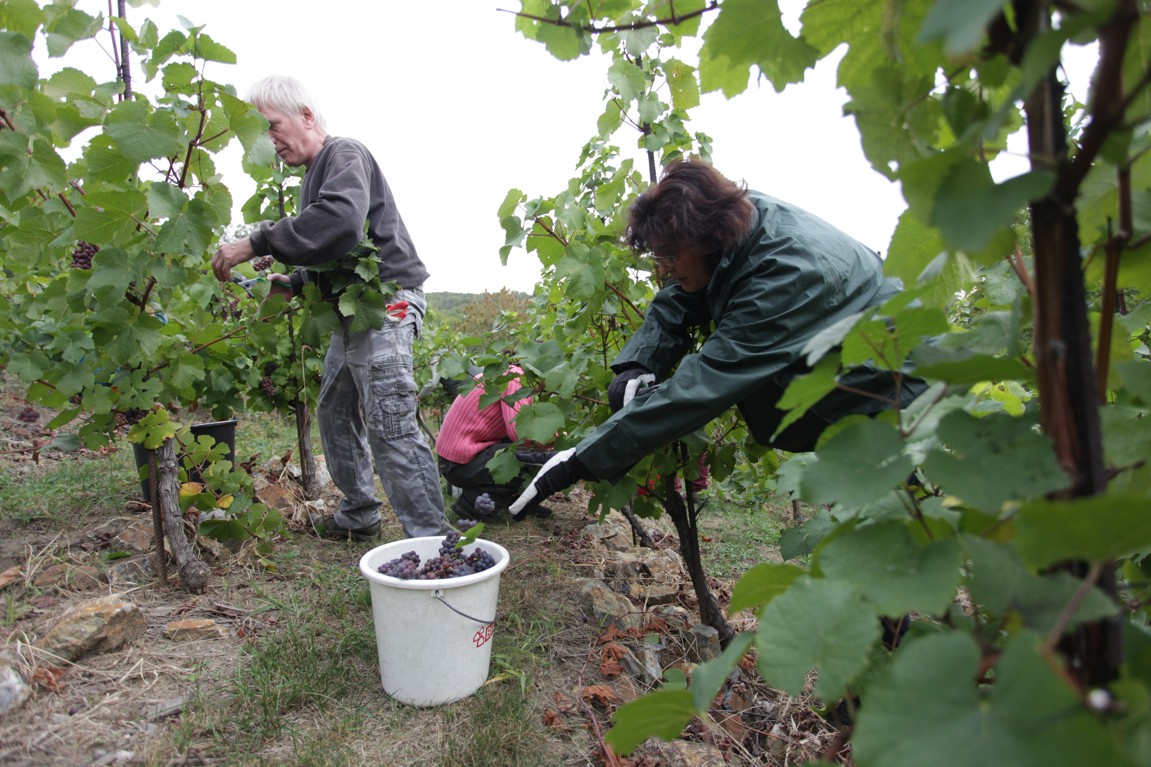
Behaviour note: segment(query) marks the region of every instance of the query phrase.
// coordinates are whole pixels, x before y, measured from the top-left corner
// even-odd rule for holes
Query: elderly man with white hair
[[[298,295],[306,282],[315,282],[326,299],[336,297],[319,266],[346,258],[367,235],[376,248],[381,284],[396,283],[400,288],[389,298],[384,327],[352,332],[347,318],[333,332],[325,359],[317,416],[323,449],[332,478],[345,497],[334,516],[311,515],[312,530],[322,537],[368,541],[379,536],[382,504],[375,491],[373,465],[379,475],[388,499],[408,537],[440,535],[449,531],[435,458],[418,427],[416,389],[412,368],[412,347],[421,330],[426,304],[422,286],[429,274],[417,253],[383,173],[369,150],[358,140],[329,135],[313,98],[298,81],[284,76],[271,76],[255,84],[247,98],[269,122],[269,135],[281,160],[291,166],[305,166],[299,214],[276,221],[264,221],[252,235],[220,246],[211,260],[214,274],[227,281],[236,265],[267,254],[297,269],[291,274],[272,274],[272,290],[284,295]]]

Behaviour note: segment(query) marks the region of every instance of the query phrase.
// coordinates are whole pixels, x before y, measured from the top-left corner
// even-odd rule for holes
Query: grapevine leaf
[[[854,326],[872,313],[863,312],[850,315],[828,326],[807,341],[803,350],[808,365],[815,365],[817,361],[841,345],[844,339],[851,331]]]
[[[1146,406],[1151,406],[1151,371],[1144,362],[1124,362],[1116,365],[1116,371],[1124,386],[1132,397]],[[1136,324],[1132,335],[1138,335],[1144,331]],[[1145,312],[1143,322],[1147,322],[1146,315],[1151,312]],[[1144,307],[1151,308],[1148,304]]]
[[[19,226],[5,228],[4,232],[5,240],[12,252],[16,249],[11,246],[17,244],[37,255],[41,253],[59,236],[63,219],[62,215],[47,213],[41,207],[24,210],[21,216]]]
[[[94,327],[93,336],[98,344],[103,344],[103,348],[111,359],[147,359],[153,356],[164,340],[157,327],[156,321],[144,314],[137,314],[133,319],[126,319],[117,325],[112,332],[98,332]],[[104,327],[109,331],[114,326],[110,324]]]
[[[549,387],[559,390],[565,382],[561,379],[573,378],[567,356],[556,341],[548,341],[543,343],[525,344],[520,350],[524,367],[530,370],[538,376],[547,379]],[[575,381],[571,381],[567,386],[574,386]]]
[[[661,689],[628,702],[615,711],[613,725],[604,736],[604,740],[619,754],[627,755],[651,736],[669,741],[677,739],[697,712],[693,704],[693,695],[690,691]]]
[[[802,38],[792,36],[784,26],[777,0],[726,0],[721,6],[719,15],[704,34],[704,43],[700,52],[700,79],[704,92],[722,91],[729,99],[747,89],[750,68],[756,66],[779,93],[789,84],[801,82],[807,69],[814,67],[818,52]]]
[[[31,56],[33,46],[30,37],[14,32],[0,30],[0,85],[14,85],[28,89],[36,88],[38,70]]]
[[[618,91],[622,99],[626,102],[635,101],[645,90],[647,83],[644,73],[640,68],[630,61],[617,58],[611,65],[607,75],[609,83]]]
[[[567,249],[574,255],[565,255],[556,266],[557,276],[564,280],[565,288],[568,296],[572,298],[589,298],[594,295],[603,282],[602,260],[597,266],[591,258],[591,251],[584,244],[574,244]]]
[[[1015,526],[1020,553],[1030,567],[1042,568],[1067,560],[1083,560],[1099,562],[1128,556],[1151,548],[1151,514],[1147,513],[1146,498],[1135,496],[1122,497],[1101,495],[1058,502],[1039,500],[1025,504],[1018,513]]]
[[[177,30],[172,30],[152,45],[151,55],[143,62],[142,66],[148,80],[153,79],[161,67],[174,55],[180,52],[186,41],[185,35]]]
[[[654,27],[643,28],[624,31],[621,36],[624,42],[624,49],[631,58],[643,58],[647,51],[657,40],[660,33],[659,29]],[[602,16],[612,11],[605,3],[599,8]]]
[[[905,286],[916,288],[916,294],[926,306],[947,306],[953,301],[957,292],[970,286],[976,279],[970,260],[962,253],[946,251],[938,229],[927,225],[909,211],[903,211],[891,240],[889,252],[884,262],[885,273],[900,279]]]
[[[784,530],[781,535],[780,546],[780,554],[785,561],[800,558],[811,554],[828,533],[836,528],[836,523],[826,508],[820,507],[812,517],[800,526]]]
[[[896,427],[876,419],[868,419],[851,424],[830,438],[817,452],[818,461],[809,468],[801,481],[801,490],[804,500],[814,504],[830,504],[842,499],[858,504],[885,494],[905,480],[913,468],[910,458],[903,453],[903,441]]]
[[[1138,494],[1151,492],[1151,484],[1140,474],[1147,470],[1142,457],[1151,454],[1151,432],[1138,411],[1132,412],[1116,408],[1102,410],[1100,414],[1103,429],[1105,453],[1109,465],[1133,467],[1111,479],[1110,492]]]
[[[700,105],[700,88],[694,67],[677,59],[671,59],[665,65],[666,78],[670,89],[673,108],[680,111],[686,111]]]
[[[516,432],[519,437],[545,445],[554,442],[556,434],[564,429],[566,421],[565,415],[555,404],[548,402],[536,402],[529,405],[522,406],[515,419]]]
[[[939,185],[930,222],[939,227],[945,241],[965,251],[979,251],[991,243],[994,235],[1011,224],[1017,212],[1032,200],[1040,198],[1049,191],[1055,180],[1054,173],[1037,171],[1024,174],[996,184],[986,163],[967,161],[955,164]]]
[[[165,378],[171,388],[190,400],[195,398],[194,385],[205,378],[205,367],[203,358],[197,355],[189,353],[183,353],[170,359]]]
[[[847,582],[805,578],[798,579],[789,590],[773,599],[763,609],[757,634],[758,668],[763,679],[772,685],[796,695],[804,693],[807,677],[813,668],[819,671],[815,694],[825,700],[835,700],[843,696],[847,687],[866,669],[870,650],[880,637],[881,629],[875,609],[860,599],[860,593]]]
[[[167,410],[161,408],[149,412],[136,423],[130,427],[128,437],[131,442],[142,444],[145,449],[152,450],[159,448],[165,440],[173,438],[177,430],[177,425],[170,420],[170,416]]]
[[[108,248],[94,260],[87,287],[99,304],[110,307],[119,306],[123,299],[125,289],[133,278],[133,272],[126,262],[126,258],[117,257],[125,254],[119,248]]]
[[[988,23],[1001,12],[1009,0],[973,0],[960,4],[937,0],[928,14],[920,30],[920,39],[924,41],[943,40],[945,53],[953,58],[970,53],[981,46]]]
[[[112,243],[121,241],[132,235],[147,212],[147,201],[145,195],[137,192],[90,192],[87,197],[85,206],[78,208],[74,228],[76,239],[94,243]]]
[[[213,228],[217,222],[216,212],[200,197],[189,201],[185,209],[174,215],[161,227],[155,242],[156,249],[165,252],[198,255],[207,253],[213,237]]]
[[[934,615],[942,614],[953,600],[960,581],[960,547],[956,540],[944,540],[922,545],[914,540],[906,525],[902,523],[884,523],[862,526],[848,535],[833,538],[818,553],[818,565],[825,577],[855,584],[864,597],[876,605],[882,615],[899,615],[913,611]]]
[[[9,199],[15,199],[23,196],[34,189],[45,187],[58,189],[66,184],[65,164],[47,140],[38,136],[30,140],[22,134],[6,130],[0,132],[0,189]]]
[[[776,406],[781,410],[787,411],[776,430],[777,435],[804,415],[810,407],[814,405],[835,389],[837,373],[839,372],[839,360],[834,356],[824,356],[811,371],[793,379]]]
[[[500,450],[487,462],[486,467],[496,483],[508,483],[514,481],[524,469],[523,465],[516,459],[514,450]]]
[[[973,386],[981,382],[1006,380],[1029,381],[1034,380],[1034,371],[1017,358],[974,353],[967,349],[950,349],[939,346],[922,346],[914,353],[915,368],[918,375],[959,386]]]
[[[718,693],[756,637],[751,632],[742,632],[735,635],[719,656],[696,667],[691,676],[691,688],[695,708],[699,711],[707,711]]]
[[[63,56],[75,42],[91,37],[100,27],[100,19],[73,8],[69,8],[55,14],[44,26],[48,52],[50,56],[57,57]]]
[[[1028,570],[1017,550],[1011,545],[968,536],[963,543],[971,563],[971,576],[968,584],[972,598],[982,608],[998,615],[1008,611],[1017,612],[1025,627],[1044,635],[1048,634],[1063,616],[1063,612],[1073,600],[1082,585],[1082,580],[1065,571],[1040,576]],[[1115,614],[1118,607],[1097,589],[1091,589],[1080,602],[1067,625],[1071,627],[1086,621],[1098,620]]]
[[[741,576],[734,587],[728,608],[730,615],[745,609],[758,609],[786,591],[805,571],[800,567],[785,563],[766,562],[755,566]]]
[[[200,524],[199,530],[201,534],[219,541],[246,541],[251,537],[242,524],[235,519],[214,518],[210,519],[203,519]]]
[[[1151,680],[1151,626],[1130,621],[1126,626],[1124,640],[1128,666],[1132,677],[1144,680]]]
[[[84,357],[97,350],[92,341],[92,336],[79,329],[72,332],[63,332],[56,334],[56,342],[53,347],[60,352],[60,357],[64,362],[78,364],[84,362]]]
[[[45,427],[50,430],[56,430],[61,428],[74,420],[84,412],[81,408],[72,408],[67,410],[63,410],[58,413],[55,418],[51,419]]]
[[[854,753],[860,767],[922,767],[926,753],[934,767],[964,767],[975,764],[1010,764],[1019,767],[1046,767],[1052,764],[1102,764],[1133,767],[1133,763],[1118,752],[1111,737],[1039,654],[1040,641],[1029,633],[1010,640],[996,668],[994,685],[980,686],[975,682],[981,661],[979,649],[970,635],[950,633],[927,637],[909,644],[896,653],[888,672],[870,686],[853,735]]]
[[[193,36],[192,42],[195,56],[199,59],[229,64],[235,64],[237,60],[236,54],[227,47],[216,42],[202,32]]]
[[[167,111],[153,111],[145,100],[121,101],[110,112],[106,121],[106,133],[113,139],[126,158],[136,163],[176,155],[181,149],[181,132],[174,115]]]
[[[51,375],[50,380],[60,392],[70,396],[79,394],[94,383],[94,377],[90,369],[86,366],[80,366],[73,364],[57,364]]]
[[[63,452],[71,452],[80,449],[83,445],[81,440],[76,434],[64,434],[56,436],[46,445],[41,449],[45,451],[50,450],[57,450]]]
[[[339,302],[339,309],[342,314],[352,318],[349,328],[351,332],[382,328],[387,321],[387,298],[377,290],[373,290],[364,285],[354,285],[348,287],[340,297]]]
[[[7,0],[0,8],[0,26],[9,31],[19,33],[28,40],[33,40],[43,19],[43,13],[38,4],[33,0]],[[0,59],[4,58],[5,54],[14,52],[8,42],[1,42],[0,47]],[[29,53],[32,48],[29,44]]]
[[[997,513],[1006,501],[1033,498],[1067,487],[1068,477],[1060,470],[1048,439],[1034,430],[1030,419],[995,413],[978,418],[964,411],[953,411],[940,420],[937,436],[945,447],[933,449],[923,463],[924,471],[937,482],[971,506],[989,513]]]
[[[188,203],[188,198],[184,191],[174,184],[158,181],[147,185],[146,190],[149,214],[156,219],[162,220],[177,216]]]
[[[844,366],[850,368],[870,363],[887,370],[896,370],[900,368],[911,349],[919,344],[922,338],[944,333],[949,329],[946,315],[939,309],[916,306],[901,309],[890,321],[874,319],[856,324],[844,339],[841,357]]]
[[[122,153],[107,135],[100,135],[93,138],[84,151],[83,158],[88,177],[93,181],[103,182],[110,185],[122,186],[128,184],[137,170],[138,163],[132,161]]]
[[[562,61],[571,61],[591,50],[591,35],[579,28],[578,23],[560,24],[536,20],[547,19],[556,22],[560,21],[559,9],[547,0],[522,0],[522,13],[516,15],[515,28],[527,38],[543,43],[551,55]]]

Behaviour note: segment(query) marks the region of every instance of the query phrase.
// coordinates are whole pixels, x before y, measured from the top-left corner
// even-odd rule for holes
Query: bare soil
[[[206,594],[188,594],[172,572],[166,585],[150,577],[135,587],[115,588],[107,582],[108,552],[123,549],[121,534],[131,528],[150,530],[151,510],[133,494],[130,476],[123,504],[85,516],[63,514],[40,520],[0,515],[0,575],[0,622],[0,649],[16,654],[19,669],[32,680],[33,695],[23,706],[0,718],[0,764],[15,767],[81,765],[229,764],[229,755],[190,747],[178,761],[156,745],[170,741],[196,696],[215,689],[224,695],[250,641],[284,630],[279,612],[266,606],[310,587],[309,568],[335,561],[353,569],[368,545],[321,541],[299,533],[276,542],[276,558],[286,564],[276,572],[260,566],[249,551],[206,558],[213,572]],[[490,526],[485,535],[509,549],[512,564],[502,578],[499,610],[504,616],[545,601],[560,627],[539,650],[539,665],[530,676],[531,715],[540,719],[547,742],[531,744],[547,765],[615,765],[619,767],[672,767],[676,765],[791,765],[838,753],[835,731],[812,713],[808,705],[766,688],[750,668],[738,669],[707,722],[695,721],[677,751],[651,741],[625,760],[605,751],[602,738],[618,705],[646,690],[604,660],[605,631],[588,620],[580,593],[581,578],[595,574],[609,554],[584,531],[595,520],[586,513],[586,498],[577,491],[570,500],[552,499],[553,518]],[[132,646],[67,662],[35,650],[34,643],[73,604],[111,593],[135,603],[147,618],[147,636]],[[467,721],[467,701],[450,707],[395,713],[354,734],[353,752],[363,755],[355,764],[460,764],[437,748],[454,722]],[[124,463],[113,451],[37,454],[34,446],[51,438],[43,423],[20,420],[24,404],[5,394],[0,399],[0,457],[10,477],[42,472],[59,461],[107,461],[122,470]],[[168,637],[165,629],[173,620],[208,618],[223,629],[218,636],[194,641]],[[386,706],[373,655],[355,659],[368,681],[364,697],[346,705]],[[291,740],[267,752],[266,764],[293,764]],[[686,577],[680,590],[682,607],[694,611],[694,599]],[[384,541],[402,537],[394,519],[384,529]],[[716,581],[714,590],[725,604],[732,584]],[[304,730],[316,724],[313,712],[292,725]],[[416,762],[412,744],[423,740],[430,746]],[[661,545],[676,546],[664,527]],[[8,489],[0,485],[0,507]],[[497,684],[520,684],[513,677]]]

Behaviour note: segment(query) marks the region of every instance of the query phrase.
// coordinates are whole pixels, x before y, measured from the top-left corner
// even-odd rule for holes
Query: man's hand
[[[275,272],[268,274],[269,288],[269,295],[278,295],[288,299],[292,298],[291,280],[289,275]]]
[[[234,267],[257,256],[248,237],[243,237],[234,241],[222,244],[216,251],[211,260],[212,269],[217,279],[221,281],[227,281],[231,279],[231,272]]]
[[[595,479],[575,455],[575,448],[570,448],[554,454],[543,466],[527,488],[508,509],[515,520],[519,520],[530,504],[539,502],[551,495],[571,486],[580,480]]]
[[[609,404],[613,412],[617,412],[627,405],[634,397],[637,392],[644,388],[649,387],[655,384],[655,376],[643,367],[635,367],[624,371],[617,375],[610,385],[608,391]]]

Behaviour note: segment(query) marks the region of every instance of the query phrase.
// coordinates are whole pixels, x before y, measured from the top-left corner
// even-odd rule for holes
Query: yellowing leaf
[[[216,507],[222,509],[228,509],[232,504],[234,500],[234,496],[230,494],[221,497],[217,500]]]
[[[185,482],[180,487],[179,494],[180,498],[186,498],[200,494],[203,490],[203,484],[196,482]]]

